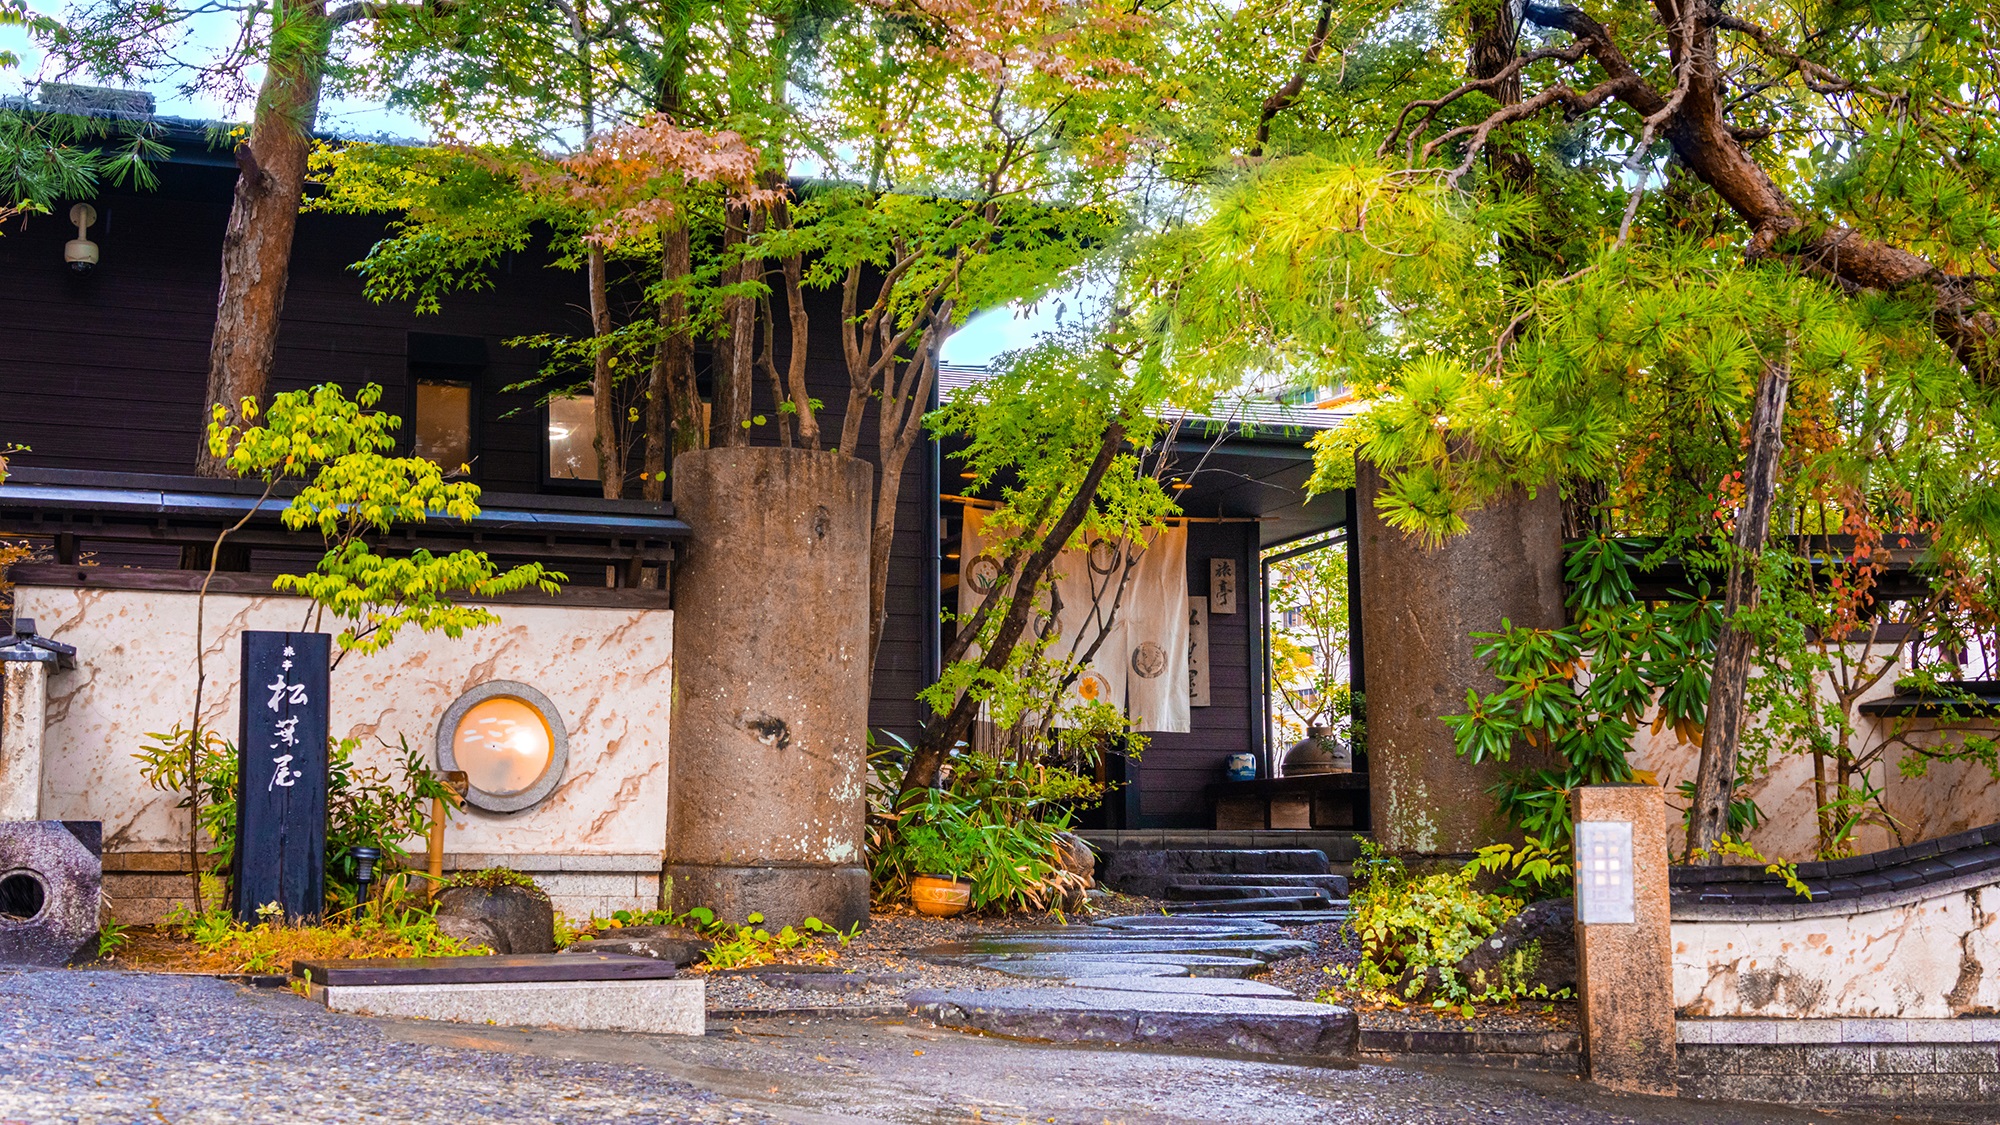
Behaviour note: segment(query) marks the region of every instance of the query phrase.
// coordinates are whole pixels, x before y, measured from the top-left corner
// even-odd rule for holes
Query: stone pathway
[[[1270,962],[1311,952],[1311,944],[1290,938],[1278,925],[1237,915],[1116,917],[1089,925],[996,934],[911,952],[914,957],[935,962],[976,966],[1040,982],[1061,981],[1060,987],[928,990],[909,995],[910,1013],[942,1026],[1062,1043],[1121,1044],[1181,1050],[1345,1060],[1356,1056],[1359,1032],[1356,1016],[1346,1008],[1295,1000],[1286,990],[1247,979]]]

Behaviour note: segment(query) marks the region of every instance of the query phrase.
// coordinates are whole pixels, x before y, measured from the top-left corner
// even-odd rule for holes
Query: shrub
[[[1057,834],[1068,828],[1070,804],[1096,800],[1102,789],[1074,772],[1051,765],[1024,766],[1009,760],[970,755],[954,759],[948,788],[918,790],[897,801],[901,772],[888,755],[878,752],[874,757],[875,780],[870,795],[869,855],[874,895],[882,903],[906,897],[910,879],[920,875],[950,875],[972,883],[970,902],[973,910],[1052,909],[1084,889],[1080,877],[1062,867]]]
[[[1456,973],[1456,964],[1523,906],[1520,899],[1478,891],[1473,884],[1479,873],[1475,866],[1413,878],[1399,860],[1384,856],[1374,844],[1362,842],[1362,862],[1372,874],[1352,893],[1349,926],[1360,941],[1361,961],[1329,970],[1340,982],[1329,991],[1337,997],[1343,991],[1365,1001],[1399,1006],[1429,994],[1437,1008],[1503,996],[1504,980],[1476,994]],[[1512,978],[1517,985],[1531,966],[1517,966]]]

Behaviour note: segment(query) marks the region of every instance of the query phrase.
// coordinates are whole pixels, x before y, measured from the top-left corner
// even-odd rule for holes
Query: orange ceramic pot
[[[912,902],[920,913],[940,917],[949,917],[963,913],[969,906],[972,885],[968,882],[931,876],[917,876],[912,880],[909,893]]]

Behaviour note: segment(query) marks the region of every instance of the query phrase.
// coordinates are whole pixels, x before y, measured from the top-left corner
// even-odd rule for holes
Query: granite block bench
[[[569,954],[412,958],[300,960],[293,965],[293,975],[307,982],[310,997],[337,1012],[371,1016],[564,1029],[699,1035],[705,1032],[705,988],[701,978],[677,978],[673,964],[639,955]]]

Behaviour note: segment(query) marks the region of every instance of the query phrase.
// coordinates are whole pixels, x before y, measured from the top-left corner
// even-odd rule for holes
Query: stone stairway
[[[1120,848],[1104,856],[1099,881],[1111,890],[1169,901],[1166,912],[1181,915],[1220,915],[1283,918],[1293,924],[1345,917],[1347,877],[1334,873],[1325,852],[1315,849],[1227,848]]]

